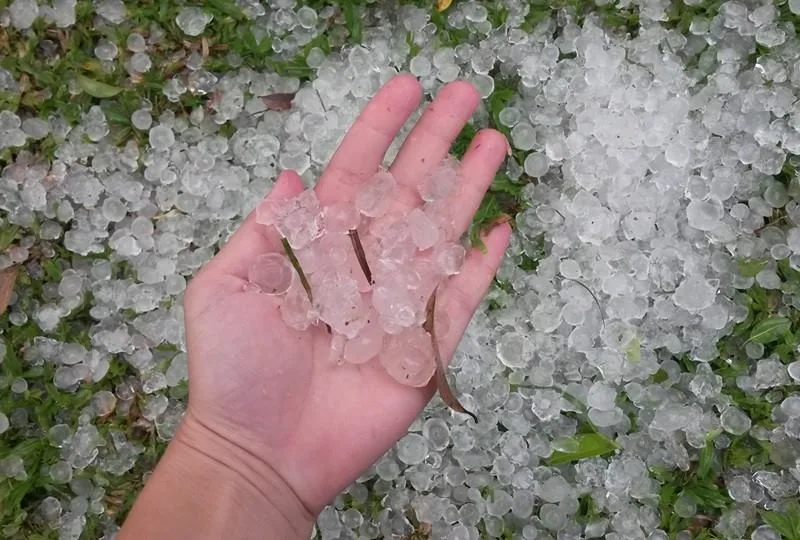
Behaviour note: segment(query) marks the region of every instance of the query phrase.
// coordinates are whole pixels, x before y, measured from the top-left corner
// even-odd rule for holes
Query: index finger
[[[400,74],[385,84],[366,106],[347,133],[322,175],[316,187],[317,194],[321,202],[325,205],[335,202],[350,201],[358,188],[376,172],[383,161],[385,153],[407,119],[418,106],[422,95],[421,86],[414,76]]]

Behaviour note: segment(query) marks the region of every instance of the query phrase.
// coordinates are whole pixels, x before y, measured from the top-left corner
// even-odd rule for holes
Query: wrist
[[[256,514],[262,518],[268,531],[274,532],[274,538],[299,539],[305,540],[310,537],[315,517],[309,512],[289,485],[270,465],[214,431],[193,415],[189,408],[175,437],[169,446],[176,456],[173,463],[181,463],[186,475],[198,474],[198,467],[202,472],[204,484],[203,489],[211,490],[219,486],[226,491],[231,503],[239,506],[239,510]],[[188,470],[190,465],[194,470]]]

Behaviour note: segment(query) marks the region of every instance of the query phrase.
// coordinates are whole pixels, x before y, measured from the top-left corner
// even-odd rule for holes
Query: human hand
[[[433,382],[423,389],[404,386],[392,379],[375,359],[363,365],[333,365],[329,360],[330,337],[322,324],[300,332],[284,324],[273,298],[245,288],[251,262],[261,254],[282,251],[278,236],[257,222],[254,214],[249,216],[217,256],[191,281],[185,296],[185,317],[190,376],[190,399],[181,437],[192,445],[209,445],[204,454],[226,449],[213,458],[247,474],[261,468],[278,477],[312,516],[318,512],[400,439],[435,392]],[[367,181],[379,167],[392,140],[421,99],[421,89],[414,77],[399,75],[385,85],[364,110],[343,141],[315,188],[322,205],[353,199],[361,181]],[[457,82],[445,86],[410,133],[390,169],[402,187],[393,208],[401,212],[422,204],[413,186],[445,158],[452,143],[479,103],[479,95],[469,83]],[[437,301],[450,317],[450,330],[439,344],[444,359],[449,359],[496,272],[511,233],[508,224],[497,225],[484,239],[486,253],[472,249],[461,272],[445,283]],[[486,129],[477,134],[461,162],[461,182],[457,203],[451,206],[454,225],[459,234],[465,231],[506,154],[507,142],[501,133]],[[283,171],[268,198],[292,197],[304,189],[296,172]]]

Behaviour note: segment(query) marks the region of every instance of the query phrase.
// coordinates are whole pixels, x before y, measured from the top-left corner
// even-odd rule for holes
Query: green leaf
[[[350,33],[351,38],[356,43],[362,43],[362,33],[363,24],[361,16],[356,5],[352,2],[344,2],[342,7],[345,18],[345,23]]]
[[[796,504],[788,506],[783,512],[764,511],[760,511],[761,518],[785,539],[790,540],[800,540],[800,511]]]
[[[610,439],[599,433],[588,433],[577,435],[571,439],[570,451],[555,451],[547,461],[548,465],[555,465],[602,455],[615,451],[618,447],[616,443]]]
[[[693,484],[685,487],[683,494],[689,496],[698,506],[708,508],[716,508],[721,509],[729,507],[733,502],[727,495],[723,493],[713,484],[705,485]]]
[[[2,251],[9,247],[16,237],[16,236],[20,229],[17,225],[7,224],[0,228],[0,251]]]
[[[755,325],[752,330],[748,341],[764,344],[773,342],[788,334],[791,328],[791,320],[785,317],[770,317]]]
[[[48,280],[55,282],[60,281],[62,276],[61,269],[57,262],[52,259],[47,259],[42,264],[43,271],[44,270]]]
[[[225,15],[229,16],[235,20],[240,21],[247,20],[241,9],[233,2],[229,0],[208,0],[208,6]]]
[[[477,134],[477,130],[472,123],[466,123],[456,138],[451,147],[451,153],[459,159],[461,159],[475,136]]]
[[[678,486],[672,478],[665,481],[665,482],[660,491],[659,496],[659,506],[662,519],[661,524],[663,528],[666,528],[669,522],[670,517],[674,515],[672,508],[677,497]]]
[[[501,192],[507,194],[515,199],[519,199],[521,196],[521,192],[524,184],[512,182],[505,173],[499,171],[489,189],[494,192]]]
[[[638,337],[634,337],[629,343],[625,349],[625,353],[629,361],[633,363],[639,363],[641,360],[641,342]]]
[[[654,384],[658,384],[667,380],[668,380],[669,376],[667,372],[660,368],[657,372],[650,377],[650,381]]]
[[[754,277],[768,264],[768,260],[750,259],[741,258],[737,261],[740,274],[745,277]]]
[[[480,248],[485,254],[486,248],[481,239],[481,234],[486,230],[499,218],[504,214],[494,194],[488,192],[484,197],[479,208],[473,217],[470,235],[471,245]]]
[[[87,77],[82,75],[78,75],[77,80],[79,87],[90,96],[98,98],[110,98],[115,96],[120,93],[123,89]]]
[[[704,448],[700,452],[696,474],[698,478],[702,479],[708,476],[712,469],[714,454],[714,445],[711,437],[709,437]]]

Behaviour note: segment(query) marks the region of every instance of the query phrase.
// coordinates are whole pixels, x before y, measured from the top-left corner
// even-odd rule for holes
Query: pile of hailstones
[[[275,228],[284,240],[284,253],[261,254],[248,269],[248,289],[278,297],[281,317],[289,327],[299,330],[326,325],[331,333],[330,361],[336,364],[363,364],[377,358],[389,375],[402,384],[417,387],[426,386],[436,369],[432,337],[423,327],[429,300],[442,282],[460,271],[467,251],[460,243],[448,210],[458,190],[458,161],[449,157],[420,183],[419,190],[424,204],[409,211],[395,209],[397,182],[390,171],[381,169],[362,186],[352,202],[339,202],[323,207],[313,190],[307,190],[292,198],[274,201],[267,198],[256,210],[258,223]],[[434,331],[438,339],[447,334],[449,325],[446,314],[436,310]]]

